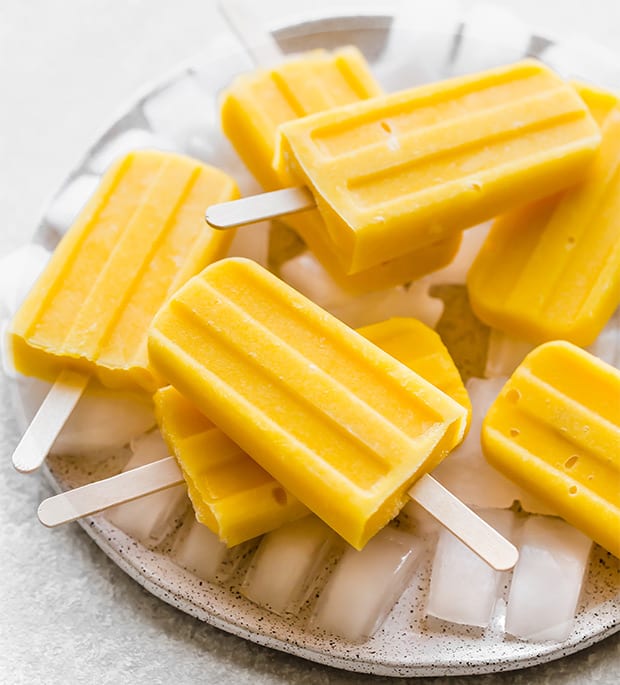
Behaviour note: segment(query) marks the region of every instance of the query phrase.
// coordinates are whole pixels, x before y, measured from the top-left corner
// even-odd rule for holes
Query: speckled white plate
[[[332,666],[353,671],[396,676],[421,676],[484,673],[520,668],[555,659],[584,648],[620,629],[620,561],[595,546],[572,634],[564,643],[530,643],[508,637],[496,625],[488,629],[469,628],[427,619],[423,613],[429,577],[428,559],[422,566],[381,629],[367,643],[354,644],[306,631],[307,609],[287,620],[256,607],[237,592],[239,573],[225,585],[208,584],[180,568],[168,554],[181,521],[171,521],[169,535],[156,549],[147,549],[110,524],[102,515],[79,522],[106,554],[154,595],[199,619],[254,642]],[[580,77],[607,87],[620,87],[620,67],[613,58],[596,47],[567,43],[537,33],[491,5],[478,6],[464,15],[457,0],[410,3],[365,2],[355,12],[335,13],[323,2],[314,2],[312,12],[301,16],[283,16],[263,7],[262,18],[285,53],[355,43],[363,50],[385,89],[393,89],[512,61],[529,54],[540,58],[566,74]],[[95,143],[59,191],[55,201],[73,182],[87,186],[113,156],[129,147],[159,145],[181,150],[224,168],[237,178],[243,192],[257,189],[218,130],[216,96],[235,74],[253,67],[245,49],[232,32],[211,38],[206,52],[144,92]],[[121,463],[113,458],[100,462],[77,458],[51,458],[44,471],[57,491],[105,476]],[[58,206],[52,202],[37,232],[37,241],[52,249],[60,238]],[[188,114],[188,100],[202,105],[201,120]]]

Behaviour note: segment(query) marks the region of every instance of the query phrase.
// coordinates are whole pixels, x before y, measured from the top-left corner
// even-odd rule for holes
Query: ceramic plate
[[[429,563],[420,566],[411,584],[380,629],[369,641],[358,645],[306,631],[307,608],[286,620],[255,606],[238,593],[240,570],[224,584],[206,583],[176,565],[169,554],[184,519],[179,515],[170,518],[164,540],[151,550],[124,534],[100,515],[79,522],[108,556],[152,594],[201,620],[252,641],[328,665],[353,671],[398,676],[422,676],[492,672],[520,668],[554,659],[582,649],[618,630],[620,615],[618,560],[595,547],[572,634],[563,644],[522,642],[505,635],[497,626],[484,630],[431,621],[423,615],[429,576]],[[365,54],[383,87],[391,90],[504,63],[529,55],[538,57],[569,76],[577,76],[607,87],[620,87],[620,66],[602,50],[543,36],[492,5],[477,6],[465,15],[458,2],[398,3],[366,3],[347,15],[330,13],[321,2],[313,4],[313,10],[301,16],[266,15],[266,26],[284,53],[355,43]],[[218,129],[217,94],[238,73],[253,68],[252,58],[234,31],[214,37],[205,52],[149,88],[99,138],[70,175],[42,219],[36,240],[52,249],[62,234],[63,201],[90,187],[112,158],[130,148],[152,146],[180,150],[223,168],[237,178],[244,193],[259,191]],[[58,491],[117,471],[126,453],[88,458],[54,457],[49,460],[44,472]]]

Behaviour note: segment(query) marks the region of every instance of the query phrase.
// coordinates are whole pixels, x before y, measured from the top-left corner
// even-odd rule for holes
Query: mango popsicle
[[[483,450],[488,460],[510,478],[545,501],[567,521],[617,556],[620,550],[620,372],[569,342],[553,341],[541,345],[529,354],[513,374],[488,412],[483,423],[481,439]]]
[[[155,318],[149,336],[149,354],[154,367],[285,487],[358,549],[399,511],[407,499],[406,490],[463,438],[468,412],[446,395],[254,263],[240,259],[226,259],[212,265],[190,281],[166,304]]]
[[[225,255],[232,238],[205,227],[202,218],[204,207],[210,203],[238,197],[235,182],[224,173],[183,156],[153,151],[140,151],[128,154],[109,169],[97,190],[59,244],[50,261],[12,321],[10,334],[15,366],[20,372],[53,381],[60,373],[73,372],[77,379],[95,376],[105,385],[112,387],[141,388],[152,391],[162,384],[148,364],[146,338],[149,323],[160,306],[181,284],[211,261]],[[42,460],[46,450],[31,435],[16,453],[16,465],[40,448]]]
[[[283,123],[337,106],[351,103],[381,94],[381,88],[374,79],[361,53],[355,47],[345,47],[330,53],[324,50],[316,50],[271,69],[262,69],[237,77],[222,95],[221,114],[222,128],[241,158],[266,191],[290,186],[294,182],[287,170],[274,168],[273,162],[279,126]],[[350,292],[362,292],[381,289],[401,284],[442,267],[452,260],[460,244],[460,234],[365,270],[358,274],[347,276],[340,265],[336,247],[329,238],[319,212],[312,209],[287,216],[285,220],[295,229],[339,285]]]
[[[402,254],[404,244],[409,249],[420,248],[492,217],[522,202],[524,197],[537,199],[572,185],[582,178],[600,142],[599,129],[575,89],[542,64],[529,59],[520,63],[370,99],[318,113],[281,125],[275,167],[285,169],[311,190],[346,273],[355,273]]]
[[[170,458],[161,460],[161,479],[151,470],[140,488],[142,474],[132,471],[48,498],[41,505],[38,516],[45,525],[55,526],[98,511],[118,503],[120,498],[135,498],[154,488],[170,487],[185,479],[197,518],[229,545],[234,545],[276,528],[309,512],[288,492],[175,389],[169,386],[156,391],[154,398],[157,420],[164,438],[181,469],[182,474],[170,464]],[[438,335],[430,328],[415,319],[395,318],[359,329],[359,333],[439,387],[471,413],[469,398],[455,365]]]
[[[454,361],[440,337],[434,330],[417,319],[402,317],[394,317],[385,321],[356,329],[360,334],[427,380],[460,404],[467,410],[467,427],[469,427],[472,410],[470,398]]]
[[[168,386],[157,391],[154,398],[158,423],[163,436],[170,450],[176,457],[184,476],[197,519],[215,533],[230,547],[279,527],[284,523],[306,515],[310,512],[239,447],[172,387]]]
[[[467,282],[472,309],[483,322],[512,335],[537,343],[562,338],[584,347],[594,341],[620,302],[620,127],[620,109],[617,96],[579,85],[578,91],[601,125],[603,138],[599,153],[582,183],[557,195],[515,209],[497,219],[470,270]]]

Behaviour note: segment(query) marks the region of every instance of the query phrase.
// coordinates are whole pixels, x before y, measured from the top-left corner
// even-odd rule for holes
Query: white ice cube
[[[145,429],[149,431],[138,434],[130,440],[130,446],[133,454],[131,462],[133,468],[147,464],[169,456],[170,452],[159,430],[151,430]]]
[[[506,631],[510,634],[525,640],[538,641],[565,641],[570,635],[592,544],[590,539],[559,518],[532,516],[525,521],[520,531],[519,560],[514,570],[507,606]]]
[[[614,367],[620,369],[620,308],[618,308],[608,322],[594,343],[588,347],[588,351]]]
[[[488,346],[487,356],[484,374],[486,378],[495,378],[499,377],[504,378],[510,376],[521,363],[524,359],[526,355],[534,349],[535,345],[525,340],[513,336],[497,329],[491,329]]]
[[[167,533],[173,519],[187,503],[186,488],[184,484],[180,484],[120,505],[107,510],[105,515],[108,520],[125,532],[147,546],[154,546],[161,542]],[[154,431],[145,441],[141,440],[134,444],[136,451],[123,470],[126,471],[159,459],[168,454],[158,431]]]
[[[447,488],[466,503],[480,508],[509,508],[520,493],[520,489],[487,462],[483,455],[480,440],[480,434],[482,422],[489,408],[506,381],[505,377],[486,380],[471,377],[465,385],[472,403],[472,416],[470,429],[464,441],[445,458],[433,472],[434,476]]]
[[[322,521],[314,516],[309,516],[284,525],[263,537],[255,554],[243,582],[242,593],[257,604],[279,614],[287,612],[296,612],[306,599],[315,577],[321,570],[336,541],[336,536]]]
[[[481,71],[500,65],[512,63],[522,59],[527,53],[532,34],[531,28],[510,9],[498,6],[490,2],[478,2],[465,14],[458,50],[452,68],[452,73],[456,75]]]
[[[474,260],[486,238],[490,229],[492,222],[487,222],[463,231],[461,244],[457,253],[451,263],[427,276],[430,288],[433,285],[465,285],[467,274]]]
[[[45,216],[46,221],[61,234],[65,233],[72,225],[80,212],[99,184],[99,176],[91,174],[82,174],[69,182],[56,196],[49,207]]]
[[[203,137],[211,131],[218,120],[217,104],[214,96],[203,89],[195,77],[186,74],[153,93],[143,102],[143,112],[154,133],[172,141],[181,149],[187,150],[189,141],[193,138]]]
[[[565,39],[560,43],[553,44],[546,48],[539,58],[566,78],[582,80],[588,82],[596,81],[596,85],[600,87],[614,89],[620,88],[620,62],[615,54],[602,46],[587,42],[571,37],[571,39]]]
[[[320,595],[311,621],[314,628],[334,634],[351,641],[359,641],[369,637],[379,628],[409,583],[423,550],[423,542],[413,534],[388,526],[372,538],[361,552],[349,547],[337,565]]]
[[[215,534],[191,515],[184,524],[172,551],[172,556],[176,563],[197,576],[205,580],[212,581],[216,579],[222,563],[227,554],[227,547]]]
[[[283,280],[317,304],[327,310],[349,302],[355,298],[340,287],[310,251],[304,251],[281,265],[280,274]]]
[[[426,609],[428,615],[455,623],[485,627],[489,625],[501,590],[501,582],[505,574],[497,571],[492,568],[454,536],[451,532],[444,528],[440,533],[435,552]],[[509,510],[489,509],[476,512],[506,538],[511,539],[514,535],[516,520],[515,514]]]
[[[89,169],[98,175],[104,173],[111,164],[119,158],[133,150],[146,149],[152,149],[166,151],[174,151],[178,149],[174,142],[156,135],[149,131],[135,128],[123,132],[109,140],[95,150],[88,162]]]
[[[270,227],[270,222],[265,221],[244,226],[238,228],[228,253],[230,256],[243,257],[251,259],[263,266],[267,267],[269,245]]]
[[[355,328],[382,321],[393,316],[411,317],[416,318],[431,327],[435,327],[443,312],[443,303],[439,298],[431,297],[428,292],[429,284],[427,278],[422,278],[407,286],[399,286],[385,290],[367,293],[356,297],[351,297],[347,302],[328,308],[332,313],[350,326]]]
[[[121,447],[154,426],[155,421],[152,403],[149,397],[143,393],[107,389],[91,382],[81,397],[66,423],[61,430],[51,449],[52,453],[61,454],[80,455],[99,450]]]
[[[373,72],[379,82],[386,91],[391,92],[438,80],[445,76],[445,70],[461,20],[461,3],[457,0],[439,3],[433,0],[399,3],[390,30],[386,47],[373,67]]]
[[[11,317],[16,313],[21,304],[49,261],[51,253],[40,245],[34,244],[26,244],[0,258],[0,316],[5,315]]]
[[[245,72],[250,72],[256,69],[247,51],[232,32],[222,32],[210,38],[209,49],[193,59],[192,72],[202,88],[208,93],[218,96],[223,89],[229,86],[234,77]]]

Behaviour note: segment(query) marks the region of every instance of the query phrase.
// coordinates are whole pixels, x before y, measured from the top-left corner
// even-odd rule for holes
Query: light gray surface
[[[339,672],[250,644],[196,621],[152,597],[109,561],[76,525],[50,532],[38,524],[34,511],[41,498],[49,494],[40,477],[15,474],[8,461],[19,436],[3,386],[0,419],[2,458],[0,469],[0,577],[2,616],[0,623],[0,683],[158,683],[170,680],[180,683],[332,683],[385,682],[389,680]],[[140,86],[197,52],[224,23],[209,0],[133,0],[119,3],[111,0],[2,0],[0,7],[0,81],[4,90],[0,113],[0,255],[29,240],[43,205],[82,153]],[[615,50],[620,27],[620,5],[614,0],[571,1],[505,0],[521,17],[547,31],[579,33]],[[480,683],[617,683],[620,670],[620,636],[615,636],[584,652],[528,671],[475,678]],[[445,679],[432,678],[414,682],[440,683]],[[452,678],[454,684],[472,679]]]

